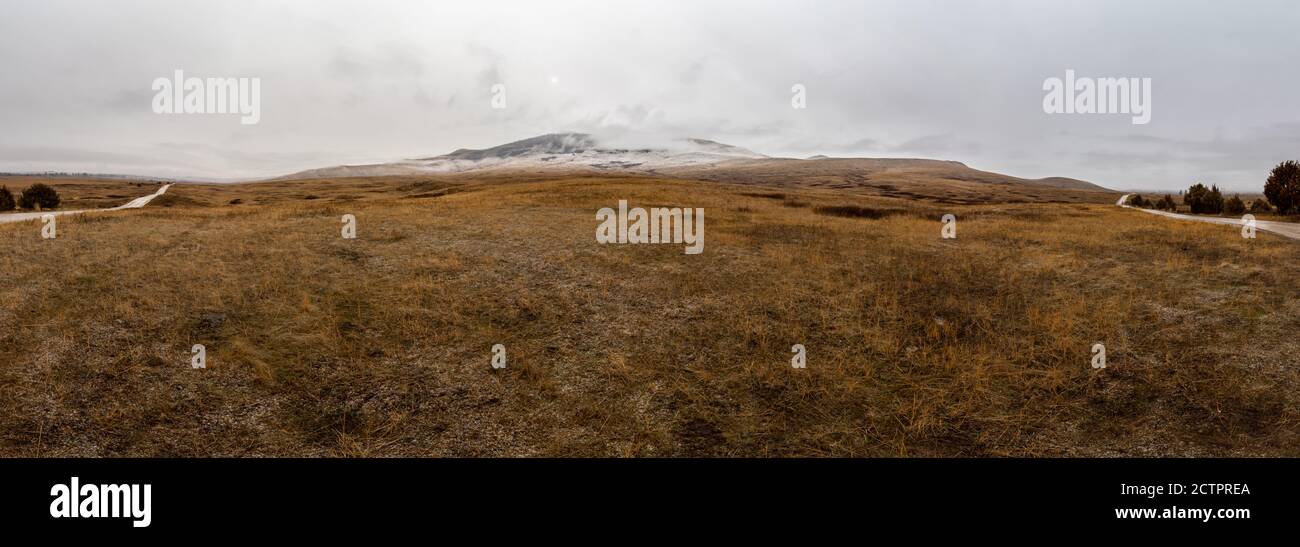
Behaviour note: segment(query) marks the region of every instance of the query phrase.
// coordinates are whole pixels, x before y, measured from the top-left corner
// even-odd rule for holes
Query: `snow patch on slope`
[[[452,173],[489,170],[577,170],[651,172],[660,169],[714,164],[737,160],[768,159],[764,155],[742,148],[704,139],[680,139],[649,147],[620,147],[603,144],[587,133],[556,133],[525,139],[485,149],[462,149],[440,156],[412,159],[382,164],[341,166],[301,172],[287,178],[435,173]]]

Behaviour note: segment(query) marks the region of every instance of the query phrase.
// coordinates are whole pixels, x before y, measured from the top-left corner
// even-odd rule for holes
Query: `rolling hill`
[[[485,149],[461,149],[443,155],[378,164],[337,166],[301,171],[275,180],[290,180],[377,176],[479,174],[507,175],[514,174],[540,175],[597,173],[659,176],[760,186],[840,189],[878,196],[958,203],[1054,201],[1113,202],[1116,192],[1086,181],[1062,177],[1027,179],[974,169],[958,161],[897,158],[836,158],[819,156],[803,159],[771,157],[743,148],[704,139],[682,139],[651,147],[621,147],[604,145],[593,136],[581,133],[556,133],[520,140]]]

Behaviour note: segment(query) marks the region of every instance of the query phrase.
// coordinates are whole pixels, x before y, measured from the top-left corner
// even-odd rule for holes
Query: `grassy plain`
[[[60,218],[58,240],[41,240],[37,222],[0,224],[0,456],[1300,456],[1299,244],[1268,234],[1246,241],[1231,227],[1179,222],[1099,203],[952,204],[855,194],[833,189],[779,188],[642,177],[499,180],[395,178],[315,180],[242,185],[178,185],[145,209]],[[595,212],[622,199],[634,206],[704,207],[705,253],[686,256],[681,245],[598,245]],[[958,239],[940,240],[940,215],[958,216]],[[491,345],[507,346],[507,369],[490,368]],[[207,347],[207,369],[189,368],[192,345]],[[339,237],[343,214],[357,216],[357,239]],[[1091,346],[1106,344],[1109,367],[1093,370]],[[793,344],[807,346],[807,369],[790,367]],[[124,200],[152,191],[119,181]]]

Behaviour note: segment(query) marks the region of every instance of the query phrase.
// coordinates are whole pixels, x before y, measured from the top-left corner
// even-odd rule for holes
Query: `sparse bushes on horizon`
[[[1271,172],[1265,184],[1264,193],[1269,202],[1275,207],[1280,214],[1293,214],[1300,208],[1300,164],[1292,159],[1278,164]]]
[[[1221,214],[1238,215],[1246,213],[1266,213],[1275,212],[1285,215],[1300,213],[1300,162],[1289,160],[1279,164],[1272,169],[1264,187],[1265,199],[1255,199],[1248,207],[1238,194],[1225,200],[1218,186],[1207,187],[1203,184],[1197,183],[1181,194],[1184,204],[1189,206],[1193,214]],[[1130,199],[1130,205],[1143,200],[1139,194]],[[1164,209],[1162,200],[1154,203],[1155,208]]]
[[[61,202],[61,199],[56,191],[50,186],[40,183],[36,183],[29,187],[21,193],[17,203],[24,209],[36,209],[37,207],[41,210],[57,209]]]

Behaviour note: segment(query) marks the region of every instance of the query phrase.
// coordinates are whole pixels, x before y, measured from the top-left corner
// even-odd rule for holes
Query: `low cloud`
[[[377,0],[363,8],[343,0],[242,2],[201,5],[142,0],[112,2],[49,0],[8,5],[0,26],[0,47],[8,75],[0,83],[0,170],[129,170],[223,178],[277,175],[310,167],[435,155],[464,147],[480,148],[544,133],[578,131],[626,141],[662,142],[685,137],[708,138],[771,155],[917,156],[959,160],[975,167],[1028,177],[1071,176],[1122,188],[1178,188],[1199,180],[1239,191],[1258,190],[1272,164],[1300,156],[1300,74],[1275,69],[1293,61],[1294,9],[1284,0],[1255,0],[1233,8],[1165,0],[1133,4],[1118,0],[1069,7],[1071,18],[1037,0],[933,4],[894,0],[865,3],[818,0],[796,5],[722,0],[707,3],[631,1],[608,5],[582,2],[419,3]],[[198,77],[259,76],[263,85],[263,119],[257,126],[238,127],[235,118],[153,115],[149,82],[178,68]],[[1154,84],[1152,123],[1135,127],[1123,116],[1048,115],[1041,110],[1041,82],[1068,69],[1093,77],[1152,77]],[[492,109],[491,85],[506,84],[507,109]],[[798,83],[807,89],[807,109],[792,108],[790,88]],[[157,143],[204,144],[182,152]]]

